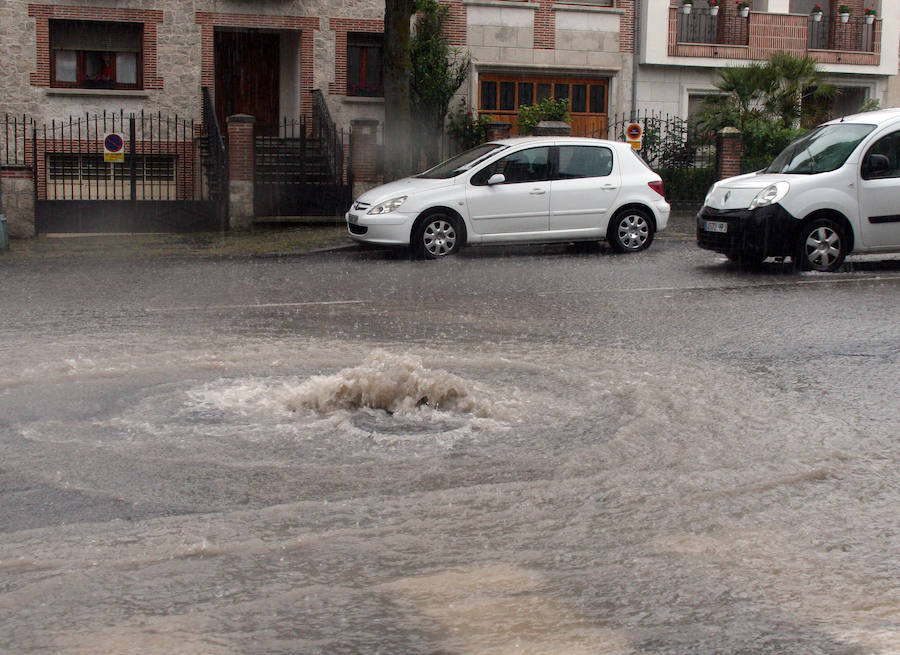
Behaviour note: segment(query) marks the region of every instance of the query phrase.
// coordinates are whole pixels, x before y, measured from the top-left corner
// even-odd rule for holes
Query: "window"
[[[384,96],[382,68],[383,34],[351,33],[347,35],[348,43],[347,70],[347,94],[351,96],[363,96],[380,97]]]
[[[610,175],[612,168],[612,153],[608,148],[588,146],[561,146],[559,150],[558,179],[570,179],[605,176]]]
[[[864,179],[900,178],[900,132],[893,132],[877,141],[870,149],[864,159],[862,175]],[[873,170],[872,155],[879,155],[883,158],[881,167]]]
[[[130,89],[141,88],[143,24],[139,23],[128,23],[64,20],[49,20],[51,56],[51,85],[57,87],[118,89]]]
[[[549,179],[550,169],[549,162],[550,146],[543,146],[519,151],[502,158],[478,172],[471,180],[472,185],[484,185],[490,177],[496,173],[504,174],[506,184],[516,183],[544,181]]]

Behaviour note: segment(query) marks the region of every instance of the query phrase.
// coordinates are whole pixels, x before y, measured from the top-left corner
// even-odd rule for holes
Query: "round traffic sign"
[[[627,126],[626,131],[626,136],[628,140],[636,141],[641,139],[642,133],[642,128],[640,124],[636,123],[632,123]]]
[[[122,136],[115,133],[107,135],[104,140],[104,149],[108,152],[113,153],[117,153],[122,150],[124,143]]]

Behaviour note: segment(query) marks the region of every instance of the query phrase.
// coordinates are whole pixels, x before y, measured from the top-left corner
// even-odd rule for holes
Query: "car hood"
[[[367,209],[372,206],[390,199],[398,197],[449,186],[455,183],[455,178],[445,179],[431,179],[412,177],[407,177],[370,189],[359,196],[353,206],[354,209]]]
[[[705,202],[706,206],[720,210],[748,208],[751,202],[762,190],[779,181],[789,181],[799,176],[780,174],[763,174],[751,173],[722,180],[716,183],[708,195]]]

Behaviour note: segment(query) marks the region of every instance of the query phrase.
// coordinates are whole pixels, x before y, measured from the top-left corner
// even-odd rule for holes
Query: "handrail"
[[[312,124],[313,136],[321,140],[330,171],[335,180],[339,183],[343,181],[344,163],[343,132],[337,129],[328,109],[321,89],[313,89],[312,94],[313,101]]]

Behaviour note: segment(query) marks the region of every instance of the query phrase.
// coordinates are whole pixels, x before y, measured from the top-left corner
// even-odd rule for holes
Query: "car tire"
[[[411,240],[411,246],[414,257],[422,259],[437,259],[456,254],[461,247],[462,237],[459,218],[446,212],[434,212],[419,220],[414,228]]]
[[[795,254],[795,264],[802,270],[810,270],[822,272],[832,272],[840,268],[846,256],[846,243],[841,226],[831,219],[824,218],[814,220],[800,228],[797,238]]]
[[[638,252],[649,247],[653,240],[655,231],[653,220],[645,210],[633,208],[619,211],[610,222],[607,235],[608,242],[615,251],[622,253]]]

